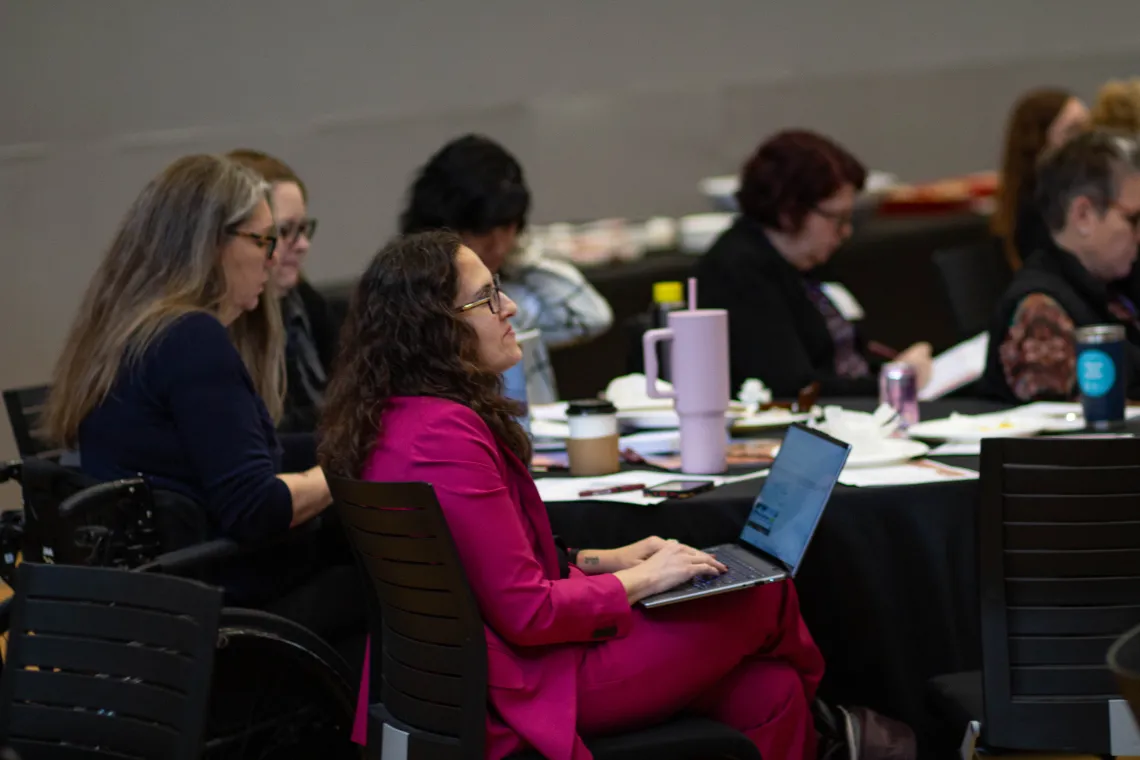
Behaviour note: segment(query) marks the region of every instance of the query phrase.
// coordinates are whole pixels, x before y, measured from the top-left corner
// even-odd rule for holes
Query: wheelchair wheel
[[[350,741],[359,676],[331,646],[309,630],[282,617],[255,610],[227,608],[222,612],[203,758],[218,760],[245,758],[267,760],[319,757],[334,760],[362,757],[361,748]]]

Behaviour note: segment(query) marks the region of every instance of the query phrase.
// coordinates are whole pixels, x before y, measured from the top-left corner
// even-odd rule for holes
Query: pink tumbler
[[[730,396],[728,332],[728,313],[722,309],[692,309],[668,314],[668,327],[650,330],[643,335],[643,351],[648,395],[653,398],[673,398],[680,423],[682,471],[688,474],[709,474],[725,472],[727,442],[726,419]],[[671,375],[674,388],[672,394],[657,389],[658,372],[657,343],[671,339]]]

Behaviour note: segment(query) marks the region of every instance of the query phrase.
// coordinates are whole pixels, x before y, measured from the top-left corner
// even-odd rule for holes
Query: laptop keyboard
[[[753,580],[770,575],[766,573],[762,573],[737,559],[728,553],[716,556],[718,560],[728,568],[727,572],[717,576],[698,577],[689,582],[694,589],[702,590],[718,588],[746,581]]]

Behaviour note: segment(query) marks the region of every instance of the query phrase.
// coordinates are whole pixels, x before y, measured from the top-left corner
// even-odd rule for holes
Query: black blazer
[[[1072,254],[1058,247],[1050,238],[1048,244],[1038,249],[1028,258],[999,302],[991,327],[987,363],[981,386],[986,395],[1012,403],[1021,403],[1007,383],[1000,359],[1000,348],[1007,334],[1017,308],[1025,297],[1034,293],[1042,293],[1054,299],[1072,320],[1075,327],[1103,324],[1122,323],[1108,308],[1113,289],[1122,287],[1123,282],[1108,286],[1094,278]],[[1128,343],[1125,352],[1129,375],[1128,398],[1140,398],[1140,330],[1134,320],[1124,324]]]
[[[729,313],[731,381],[734,392],[746,378],[758,378],[779,398],[794,398],[802,388],[818,381],[821,385],[821,394],[828,396],[860,396],[877,394],[877,363],[868,358],[873,375],[864,378],[850,379],[836,375],[834,369],[835,347],[824,318],[808,296],[803,284],[805,276],[784,259],[772,245],[759,225],[739,216],[734,224],[718,238],[696,267],[699,284],[699,303],[701,307],[726,309]],[[858,349],[867,356],[866,347],[860,336]]]
[[[330,375],[338,346],[338,330],[327,303],[317,290],[305,279],[301,279],[295,287],[308,317],[316,350],[326,375]],[[282,432],[313,432],[319,421],[319,410],[311,402],[303,390],[297,358],[286,350],[286,366],[287,388],[283,415],[277,429]]]

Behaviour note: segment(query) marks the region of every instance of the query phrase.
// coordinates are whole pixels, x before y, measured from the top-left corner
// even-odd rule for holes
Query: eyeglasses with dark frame
[[[833,223],[838,227],[853,226],[854,221],[852,212],[839,212],[833,211],[816,206],[813,211]]]
[[[499,274],[493,275],[492,289],[491,294],[455,308],[456,313],[464,313],[480,307],[484,305],[488,306],[492,314],[499,314],[502,308],[501,299],[501,286]]]
[[[314,237],[318,224],[318,220],[314,218],[306,218],[300,220],[287,222],[279,226],[278,231],[280,239],[290,244],[295,244],[302,234],[311,242]]]
[[[274,235],[255,233],[251,231],[238,229],[235,227],[228,227],[225,231],[227,235],[238,237],[243,237],[252,240],[258,247],[263,248],[266,252],[266,258],[271,259],[275,251],[278,240],[278,236]]]

